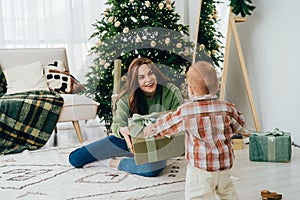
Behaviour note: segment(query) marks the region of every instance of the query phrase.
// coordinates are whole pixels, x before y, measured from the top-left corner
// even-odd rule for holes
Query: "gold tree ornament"
[[[184,56],[186,56],[186,57],[190,55],[190,53],[189,49],[185,48],[184,52]]]
[[[106,60],[100,60],[100,65],[104,65],[106,62]]]
[[[127,27],[126,26],[123,30],[123,33],[128,33],[129,32],[129,28]]]
[[[199,49],[200,51],[205,49],[205,45],[203,44],[202,43],[199,47]]]
[[[101,46],[102,43],[100,39],[96,44],[97,49],[99,46]]]
[[[159,4],[159,8],[161,11],[164,7],[164,4],[162,3]]]
[[[106,70],[110,65],[109,63],[105,63],[104,66]]]
[[[212,50],[211,53],[212,55],[216,55],[217,53],[217,51],[216,50]]]
[[[150,45],[152,46],[150,47],[155,47],[156,46],[156,42],[155,41],[151,41]]]
[[[145,1],[145,5],[147,8],[150,7],[150,1]]]
[[[182,46],[182,44],[181,43],[177,43],[176,46],[176,48],[181,48]]]
[[[165,41],[166,44],[168,45],[170,42],[170,38],[166,38]]]
[[[142,42],[142,41],[141,37],[138,36],[135,41],[138,43]]]
[[[121,22],[120,21],[116,21],[114,25],[115,27],[119,27],[121,24]]]
[[[112,16],[108,18],[108,20],[111,24],[114,20],[114,17]]]
[[[217,20],[218,18],[218,13],[217,12],[213,15],[213,19]]]
[[[167,4],[166,7],[168,10],[172,10],[172,5],[171,4]]]

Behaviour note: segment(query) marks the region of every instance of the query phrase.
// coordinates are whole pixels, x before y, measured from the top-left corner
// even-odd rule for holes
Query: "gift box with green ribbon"
[[[184,155],[185,149],[185,144],[184,146],[185,138],[185,132],[179,132],[171,136],[165,136],[145,137],[143,131],[146,126],[151,124],[155,122],[158,118],[167,112],[157,112],[147,115],[142,115],[134,114],[132,118],[129,120],[129,124],[132,143],[133,144],[134,156],[136,164],[140,164],[158,161],[180,156]]]
[[[249,140],[249,157],[251,161],[274,162],[289,162],[291,158],[291,137],[290,133],[281,131],[280,130],[276,128],[273,132],[256,132],[251,134]]]

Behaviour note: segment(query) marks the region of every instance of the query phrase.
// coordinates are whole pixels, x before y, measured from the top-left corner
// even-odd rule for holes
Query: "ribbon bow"
[[[136,122],[142,121],[145,126],[147,126],[151,124],[155,123],[155,122],[157,118],[158,117],[155,117],[151,115],[145,115],[133,114],[132,119],[135,123]]]
[[[267,132],[266,136],[282,136],[286,133],[282,131],[281,131],[277,128],[275,128],[273,132]]]
[[[264,132],[258,133],[254,133],[254,135],[261,136],[282,136],[287,132],[281,131],[277,128],[275,128],[273,132],[271,131],[263,133]]]
[[[132,118],[129,120],[130,130],[130,134],[134,137],[138,137],[138,136],[145,126],[151,125],[151,124],[155,123],[156,119],[162,114],[155,112],[148,115],[145,115],[133,114]],[[140,137],[144,137],[143,133]],[[133,125],[134,124],[136,125]]]

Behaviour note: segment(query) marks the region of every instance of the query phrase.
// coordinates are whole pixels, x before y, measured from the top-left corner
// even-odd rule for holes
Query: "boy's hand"
[[[150,125],[144,128],[144,135],[145,137],[149,137],[155,135],[156,135],[156,127],[155,129],[154,125]]]

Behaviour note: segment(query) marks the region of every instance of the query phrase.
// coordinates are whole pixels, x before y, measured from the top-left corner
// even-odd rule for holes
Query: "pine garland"
[[[199,46],[197,50],[199,50],[197,52],[196,61],[203,58],[203,54],[206,54],[208,57],[208,61],[212,61],[212,64],[219,67],[223,60],[224,54],[223,56],[222,49],[223,47],[220,40],[223,36],[220,31],[217,30],[216,25],[218,22],[218,17],[216,9],[216,4],[220,3],[219,1],[211,0],[202,0],[202,3],[200,17],[200,22],[197,40]]]
[[[233,8],[232,11],[235,15],[242,15],[240,16],[245,17],[247,15],[251,15],[251,13],[255,8],[256,7],[252,5],[251,6],[252,2],[251,0],[231,0],[230,5]]]

